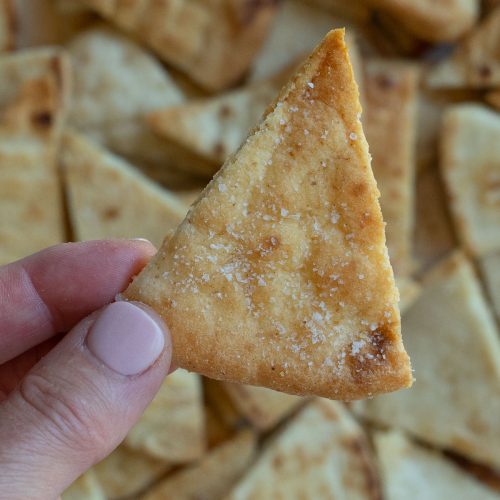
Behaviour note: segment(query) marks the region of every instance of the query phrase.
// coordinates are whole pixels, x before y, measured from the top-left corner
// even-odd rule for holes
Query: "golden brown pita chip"
[[[15,41],[15,12],[13,0],[0,0],[0,53],[6,50],[10,50],[14,47]]]
[[[256,442],[255,436],[249,431],[243,431],[235,437],[217,447],[199,461],[171,475],[156,485],[140,499],[145,500],[162,500],[166,499],[185,500],[201,499],[206,500],[219,500],[227,493],[233,485],[244,473],[255,454]]]
[[[43,248],[64,240],[59,181],[56,168],[55,157],[63,120],[67,109],[69,60],[62,51],[55,49],[37,49],[0,57],[0,79],[1,83],[0,100],[0,263],[10,262]]]
[[[418,89],[418,72],[416,67],[407,63],[379,60],[370,60],[365,66],[365,92],[367,108],[363,116],[363,122],[372,157],[372,168],[381,194],[380,203],[384,219],[387,224],[386,228],[387,244],[392,265],[396,276],[406,276],[411,273],[413,266],[411,251],[413,237],[415,196],[414,192],[417,95]]]
[[[90,469],[76,480],[62,495],[62,500],[106,500],[106,496],[98,480],[94,470]]]
[[[205,176],[212,176],[230,155],[235,153],[247,136],[249,132],[259,121],[266,108],[274,98],[279,88],[274,81],[267,81],[214,97],[198,100],[193,100],[186,103],[150,113],[147,118],[148,125],[163,139],[180,147],[191,151],[193,155],[189,157],[187,162],[182,162],[180,157],[175,163],[178,168],[183,168],[189,172]]]
[[[486,100],[489,104],[495,108],[500,111],[500,90],[494,90],[496,91],[489,92],[486,96]]]
[[[283,430],[269,442],[255,463],[226,499],[229,500],[285,498],[290,500],[306,498],[319,498],[380,499],[380,493],[375,466],[367,438],[361,428],[342,405],[333,401],[317,400],[307,406],[285,426]]]
[[[479,12],[479,1],[474,0],[367,0],[370,5],[391,15],[402,27],[424,40],[432,42],[439,42],[455,40],[468,31],[476,22]]]
[[[96,465],[93,470],[94,470],[99,482],[105,493],[106,497],[111,500],[136,495],[141,492],[166,473],[171,467],[169,464],[162,460],[155,459],[145,454],[130,449],[122,444],[105,459]]]
[[[444,115],[441,142],[441,170],[450,201],[451,210],[460,239],[469,251],[478,256],[485,255],[500,249],[500,115],[482,106],[473,104],[463,104],[449,108]]]
[[[411,385],[410,364],[401,341],[397,292],[385,245],[384,228],[366,143],[359,118],[361,110],[342,30],[332,31],[284,89],[259,126],[234,157],[230,159],[203,193],[175,234],[125,292],[126,299],[147,302],[164,317],[172,332],[175,364],[214,378],[266,387],[294,394],[315,394],[341,399],[354,399]]]
[[[412,389],[378,397],[356,404],[369,419],[384,425],[400,427],[419,438],[435,446],[455,451],[477,461],[496,467],[500,465],[500,345],[497,329],[472,266],[462,253],[455,253],[427,275],[421,295],[414,305],[403,315],[403,327],[405,343],[412,358],[416,380]]]
[[[462,87],[483,88],[496,87],[500,85],[500,59],[499,55],[500,37],[500,9],[496,9],[484,20],[461,41],[451,56],[435,66],[427,77],[427,83],[430,87],[441,88],[458,88]]]
[[[500,252],[491,254],[480,259],[479,263],[482,271],[482,275],[487,288],[488,294],[494,307],[497,316],[500,320]]]
[[[132,0],[125,3],[113,0],[85,0],[87,4],[108,19],[149,45],[162,59],[184,71],[200,85],[210,90],[220,90],[237,82],[247,70],[266,35],[276,9],[277,1],[253,2],[234,0],[197,0],[186,2],[180,2],[173,0]]]
[[[153,457],[164,460],[169,463],[184,463],[198,458],[204,453],[205,445],[205,433],[201,381],[198,375],[179,369],[167,377],[159,391],[139,421],[131,430],[124,441],[130,448],[147,453]]]
[[[381,472],[385,500],[422,500],[439,500],[448,499],[463,500],[478,499],[491,500],[498,499],[498,495],[461,469],[441,454],[412,442],[399,432],[394,431],[385,433],[376,433],[374,440]]]
[[[186,209],[182,202],[169,192],[162,189],[124,161],[101,148],[75,132],[66,131],[63,138],[60,156],[70,214],[74,235],[77,240],[142,237],[151,241],[156,245],[160,245],[165,235],[165,229],[175,229],[185,216]]]
[[[227,393],[240,414],[244,416],[253,426],[262,431],[268,430],[275,426],[301,404],[305,402],[307,398],[302,398],[271,390],[266,388],[223,382],[224,389]]]

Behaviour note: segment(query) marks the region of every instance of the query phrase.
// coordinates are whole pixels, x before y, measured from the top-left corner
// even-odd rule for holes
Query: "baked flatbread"
[[[166,378],[159,391],[138,422],[131,430],[125,439],[125,443],[131,448],[148,454],[155,458],[159,458],[169,463],[185,463],[201,457],[205,449],[205,431],[201,381],[198,375],[179,369]]]
[[[500,249],[500,115],[482,106],[474,104],[463,104],[448,108],[443,119],[441,142],[441,170],[450,200],[450,205],[456,228],[462,242],[470,252],[478,256],[485,255]]]
[[[213,97],[197,100],[192,100],[187,103],[152,112],[147,116],[147,123],[162,139],[179,147],[189,150],[193,153],[186,165],[182,163],[182,157],[176,162],[176,166],[180,168],[184,167],[188,172],[211,177],[231,154],[234,154],[248,135],[249,131],[257,124],[266,108],[274,98],[280,87],[273,81],[266,81]],[[200,159],[193,162],[193,157]]]
[[[358,410],[369,419],[384,425],[399,427],[434,446],[455,451],[473,460],[498,468],[500,463],[500,342],[494,320],[472,266],[463,254],[455,253],[426,276],[423,289],[419,298],[403,317],[403,328],[406,346],[412,358],[416,380],[411,390],[382,396],[356,404]]]
[[[272,1],[260,2],[245,2],[230,0],[194,0],[187,2],[180,2],[173,0],[132,0],[125,3],[113,0],[85,0],[85,3],[116,24],[147,44],[164,60],[185,72],[200,85],[210,90],[220,90],[234,84],[244,75],[265,37],[277,7],[277,2]]]
[[[0,0],[0,53],[6,50],[10,50],[14,47],[15,41],[15,14],[14,5],[12,0]]]
[[[475,499],[490,500],[499,499],[498,494],[487,488],[438,452],[430,450],[412,442],[402,434],[396,431],[384,433],[380,432],[375,434],[374,439],[376,450],[382,476],[382,482],[384,489],[384,499],[389,500],[423,500],[440,500],[447,499],[466,500]]]
[[[239,412],[243,416],[256,428],[261,431],[265,431],[271,429],[300,405],[306,401],[306,399],[271,390],[266,388],[223,382],[224,389]]]
[[[475,0],[466,1],[460,0],[369,0],[369,4],[376,8],[388,13],[405,29],[422,39],[432,42],[439,42],[456,40],[474,26],[479,14],[479,2]]]
[[[364,499],[380,499],[380,493],[376,469],[367,438],[361,428],[340,403],[323,400],[317,400],[307,406],[285,426],[283,430],[269,442],[255,463],[226,499],[231,500],[284,498],[289,499],[317,498],[328,499],[335,498]]]
[[[64,240],[60,191],[55,159],[56,151],[66,110],[69,90],[69,61],[62,51],[55,49],[36,49],[0,57],[0,175],[0,264],[16,260],[43,248]]]
[[[75,240],[87,240],[113,238],[127,238],[140,237],[148,239],[156,245],[160,245],[165,234],[165,229],[175,229],[186,214],[186,209],[182,202],[173,195],[152,182],[125,161],[94,144],[83,136],[71,131],[66,131],[63,137],[60,156],[70,216]]]
[[[407,276],[412,272],[413,266],[411,251],[414,225],[415,184],[416,122],[418,82],[418,72],[416,67],[407,63],[400,63],[392,61],[370,60],[365,66],[365,84],[366,110],[363,115],[363,122],[372,157],[372,167],[381,195],[380,202],[384,219],[387,223],[386,232],[389,255],[396,276]]]
[[[146,454],[132,450],[122,444],[107,457],[93,468],[100,484],[105,493],[107,499],[112,500],[127,497],[131,497],[139,493],[165,474],[171,469],[171,465],[162,460],[155,459]]]
[[[461,41],[451,56],[435,66],[428,76],[427,84],[432,87],[458,88],[462,87],[481,88],[499,87],[500,83],[500,59],[498,55],[500,44],[500,9],[497,8],[490,14],[473,30]]]
[[[494,307],[497,316],[500,320],[500,251],[481,258],[479,262],[483,278],[487,288],[488,294]]]
[[[62,495],[62,500],[106,500],[105,494],[101,486],[93,469],[90,469],[76,480]]]
[[[287,84],[263,120],[236,155],[226,163],[173,236],[125,292],[125,298],[148,303],[164,317],[172,332],[174,364],[216,379],[262,386],[298,395],[313,394],[341,399],[353,399],[410,386],[412,379],[409,362],[401,341],[398,296],[385,245],[384,229],[375,181],[371,172],[367,145],[359,118],[361,111],[342,29],[330,32],[293,79]]]
[[[157,484],[140,499],[145,500],[162,500],[166,499],[185,500],[199,499],[208,500],[218,500],[224,497],[239,478],[243,475],[255,454],[256,448],[256,438],[250,431],[242,431],[230,440],[218,446],[199,461],[169,476]]]

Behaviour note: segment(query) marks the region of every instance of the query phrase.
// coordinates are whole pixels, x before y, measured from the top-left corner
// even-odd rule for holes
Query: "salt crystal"
[[[286,217],[288,214],[289,213],[288,210],[287,210],[283,208],[281,208],[280,212],[282,217]]]
[[[227,189],[225,184],[221,183],[220,184],[219,182],[218,187],[219,192],[226,192]]]
[[[307,84],[311,89],[314,88],[314,83],[310,82],[307,83]]]
[[[353,132],[352,131],[349,135],[349,138],[354,141],[355,140],[357,139],[357,134]]]
[[[331,221],[334,225],[335,224],[339,221],[340,216],[337,212],[333,212],[331,217]]]
[[[363,280],[365,278],[364,274],[359,274],[358,277],[359,280]]]
[[[304,129],[304,135],[307,135],[305,136],[309,135],[309,131],[306,129]]]
[[[285,125],[286,121],[285,120],[281,118],[279,121],[280,125]]]

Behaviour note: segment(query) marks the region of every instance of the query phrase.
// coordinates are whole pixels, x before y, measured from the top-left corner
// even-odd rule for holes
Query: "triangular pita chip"
[[[396,276],[409,276],[413,267],[411,252],[413,235],[415,198],[414,193],[417,94],[418,90],[418,73],[416,67],[410,64],[379,60],[370,60],[365,66],[365,86],[366,110],[363,115],[363,122],[372,157],[372,167],[381,195],[380,202],[384,219],[387,224],[386,230],[387,244],[392,265]]]
[[[218,500],[224,497],[235,483],[247,469],[256,452],[256,438],[250,431],[242,431],[232,439],[214,449],[199,461],[169,476],[156,485],[142,497],[142,500],[163,500],[167,499],[184,500],[202,499],[207,500]]]
[[[157,245],[161,244],[166,229],[175,229],[185,216],[186,209],[183,203],[172,194],[155,184],[126,162],[101,148],[75,132],[66,131],[63,137],[60,156],[70,215],[75,239],[82,240],[143,237]]]
[[[69,61],[64,53],[55,49],[37,49],[0,57],[0,79],[1,83],[0,100],[0,264],[16,260],[40,249],[63,241],[64,237],[59,181],[55,161],[56,150],[67,105]]]
[[[489,92],[486,96],[486,100],[489,104],[495,108],[500,111],[500,90],[494,90],[496,91]]]
[[[14,48],[15,38],[15,13],[13,0],[0,0],[0,52]]]
[[[451,56],[435,66],[427,77],[427,84],[432,87],[458,88],[462,87],[483,88],[496,87],[500,85],[500,59],[498,53],[500,42],[500,8],[497,8],[484,20],[461,41]]]
[[[253,426],[262,431],[268,430],[272,428],[301,404],[307,399],[282,393],[265,388],[246,385],[223,382],[223,387],[238,410]]]
[[[256,462],[227,498],[227,500],[273,499],[280,498],[290,500],[308,498],[342,498],[357,499],[380,498],[379,486],[374,462],[366,435],[360,427],[341,404],[332,401],[318,400],[307,406],[285,426],[283,430],[268,443]]]
[[[464,104],[448,108],[443,120],[441,144],[441,170],[450,200],[451,209],[457,230],[462,241],[469,251],[476,255],[485,255],[500,249],[500,115],[479,105],[471,104]]]
[[[199,161],[194,161],[191,157],[185,166],[181,161],[176,161],[176,166],[185,169],[189,172],[206,176],[212,176],[230,155],[236,152],[250,131],[259,121],[266,108],[274,98],[279,88],[274,81],[267,81],[260,84],[256,84],[210,98],[196,100],[150,113],[147,118],[148,125],[164,140],[177,145],[192,152],[195,159],[199,157]]]
[[[482,258],[479,261],[485,283],[487,288],[488,294],[491,300],[498,318],[500,319],[500,251]]]
[[[220,90],[237,82],[247,70],[266,35],[276,9],[276,2],[246,2],[227,0],[195,0],[178,2],[173,0],[130,0],[125,3],[107,0],[85,0],[86,4],[151,47],[161,58],[185,72],[200,85],[210,90]]]
[[[93,468],[99,482],[107,498],[111,500],[131,497],[138,494],[169,471],[171,467],[169,464],[162,460],[155,459],[146,454],[129,449],[126,445],[122,444],[107,457]]]
[[[466,1],[460,0],[369,0],[370,5],[387,13],[396,19],[400,26],[424,40],[432,42],[439,42],[455,40],[468,31],[475,23],[479,13],[479,2],[475,0]]]
[[[169,375],[139,421],[131,430],[124,441],[130,448],[147,453],[153,457],[162,459],[169,463],[184,463],[197,459],[203,454],[205,447],[205,431],[201,381],[198,375],[180,369]]]
[[[495,324],[472,266],[461,253],[456,253],[427,275],[422,292],[419,298],[403,317],[403,327],[405,343],[412,358],[416,380],[412,389],[382,396],[357,404],[361,412],[370,419],[385,425],[401,427],[421,439],[436,446],[452,450],[478,461],[496,467],[500,467],[500,363],[500,342]]]
[[[446,499],[465,500],[477,499],[488,500],[498,500],[498,494],[490,490],[439,453],[412,442],[399,432],[394,431],[375,434],[374,440],[382,477],[385,500],[442,500]]]
[[[106,500],[106,496],[101,486],[93,469],[90,469],[76,480],[61,496],[62,500]]]
[[[175,364],[216,379],[263,386],[295,394],[313,394],[342,399],[354,399],[411,385],[410,364],[401,341],[397,292],[385,245],[384,229],[374,177],[370,168],[368,149],[359,118],[361,110],[342,30],[332,31],[283,90],[259,126],[234,157],[226,163],[173,236],[125,292],[126,298],[146,302],[163,316],[172,332]]]

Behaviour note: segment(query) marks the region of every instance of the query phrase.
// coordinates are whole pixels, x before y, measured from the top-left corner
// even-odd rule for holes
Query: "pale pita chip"
[[[167,377],[157,394],[139,421],[131,430],[124,441],[130,448],[147,453],[153,457],[164,460],[169,463],[183,463],[198,459],[205,451],[205,433],[201,381],[198,375],[179,369]]]
[[[418,72],[415,66],[407,63],[379,60],[369,60],[365,66],[365,83],[366,109],[363,115],[363,122],[372,157],[372,168],[381,194],[380,203],[384,219],[387,223],[386,230],[387,244],[392,265],[396,276],[408,276],[413,268],[411,251],[413,237],[415,193],[414,193],[417,97],[418,87]]]
[[[318,400],[304,407],[299,414],[286,424],[285,428],[268,443],[256,462],[227,498],[229,500],[285,498],[289,500],[307,498],[325,498],[374,499],[380,498],[379,485],[374,462],[366,435],[360,427],[341,404],[332,401]]]
[[[6,50],[10,50],[14,47],[15,41],[15,6],[12,0],[0,0],[0,53]]]
[[[233,403],[240,413],[255,427],[262,432],[271,429],[300,405],[304,403],[306,399],[271,390],[266,388],[223,382],[224,389],[228,394]]]
[[[224,497],[239,478],[243,475],[255,454],[256,448],[256,438],[250,431],[243,431],[231,439],[215,448],[199,461],[169,476],[157,484],[140,499],[145,500],[162,500],[166,499],[185,500],[199,499],[208,500],[218,500]]]
[[[213,409],[219,419],[221,419],[226,426],[233,429],[237,429],[243,427],[247,423],[244,417],[237,408],[227,392],[224,388],[223,383],[212,379],[204,378],[204,394],[208,403]]]
[[[500,249],[500,115],[482,106],[473,104],[464,104],[451,107],[445,113],[442,127],[441,150],[441,170],[449,197],[454,222],[462,242],[475,255],[485,255]]]
[[[465,500],[477,499],[488,500],[498,500],[498,494],[487,488],[471,476],[465,473],[457,466],[438,452],[430,450],[412,442],[401,433],[394,431],[375,434],[374,440],[382,477],[385,500],[442,500],[446,499]]]
[[[130,449],[122,444],[105,459],[96,465],[93,469],[101,486],[105,493],[106,497],[111,500],[136,495],[144,490],[153,483],[167,473],[171,466],[163,460],[155,459],[145,454]]]
[[[67,106],[69,61],[62,51],[55,49],[37,49],[0,57],[0,165],[0,264],[12,261],[64,240],[64,233],[60,200],[60,188],[55,159],[56,150]]]
[[[210,90],[220,90],[237,82],[247,70],[266,35],[276,9],[276,1],[252,2],[237,0],[194,0],[187,2],[180,2],[173,0],[132,0],[124,3],[113,0],[86,0],[86,3],[108,19],[128,31],[151,47],[161,58],[185,72],[200,85]]]
[[[388,13],[405,29],[422,39],[432,42],[439,42],[455,40],[472,28],[479,16],[479,0],[473,0],[368,0],[369,5]]]
[[[400,301],[399,305],[402,315],[406,312],[416,300],[420,294],[421,290],[420,286],[417,282],[410,278],[406,277],[400,277],[396,279],[396,283],[399,291],[400,297]]]
[[[500,111],[500,90],[496,90],[491,92],[489,92],[486,96],[486,102],[495,108]]]
[[[438,64],[432,69],[427,78],[427,84],[432,87],[458,88],[462,87],[483,88],[495,87],[500,85],[500,60],[499,56],[500,38],[500,8],[497,8],[466,37],[461,41],[451,56]]]
[[[261,386],[299,395],[315,394],[341,399],[354,399],[411,385],[410,363],[401,342],[398,297],[385,245],[384,228],[366,143],[359,118],[361,110],[342,30],[332,31],[284,89],[261,123],[235,156],[229,160],[203,194],[174,235],[125,292],[126,299],[146,302],[164,316],[173,336],[174,363],[213,378]]]
[[[164,140],[191,151],[199,161],[194,161],[190,157],[188,162],[176,161],[176,166],[190,172],[206,176],[212,176],[230,155],[235,153],[247,136],[249,132],[259,121],[266,108],[274,98],[279,88],[274,81],[267,81],[213,97],[189,102],[150,113],[147,118],[148,125]]]
[[[384,425],[400,427],[417,437],[435,446],[455,451],[472,459],[496,467],[500,466],[500,345],[497,329],[472,266],[461,253],[455,253],[427,275],[422,292],[419,298],[403,317],[403,327],[405,343],[412,358],[416,380],[411,390],[382,396],[357,404],[358,410],[369,419]]]
[[[65,490],[61,496],[62,500],[106,500],[106,496],[101,486],[93,469],[90,469],[76,480],[69,488]]]
[[[500,252],[498,252],[484,257],[479,260],[480,266],[488,294],[494,307],[497,316],[500,320]]]
[[[126,162],[99,147],[75,132],[66,131],[63,137],[60,158],[66,191],[67,199],[75,240],[90,240],[112,238],[131,238],[140,237],[148,239],[156,245],[160,245],[165,235],[165,230],[176,228],[186,214],[186,209],[180,200],[148,179]]]

